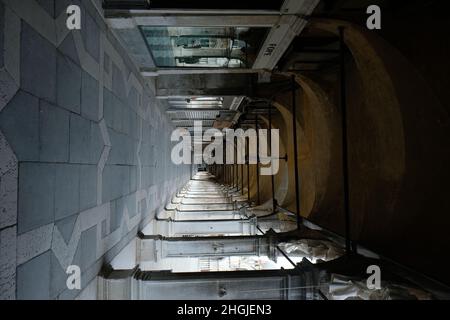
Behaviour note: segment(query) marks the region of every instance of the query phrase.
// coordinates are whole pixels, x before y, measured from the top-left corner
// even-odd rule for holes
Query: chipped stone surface
[[[0,229],[15,225],[17,222],[17,207],[18,173],[17,160],[14,154],[2,133],[0,131],[0,205]]]
[[[17,178],[19,169],[15,168],[0,176],[0,229],[14,225],[17,223],[17,197],[18,183]]]
[[[17,231],[16,227],[12,227],[0,231],[0,300],[10,300],[15,299],[16,289],[16,244]]]

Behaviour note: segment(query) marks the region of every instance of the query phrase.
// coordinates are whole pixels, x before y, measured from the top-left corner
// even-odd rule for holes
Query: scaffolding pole
[[[292,108],[293,130],[294,156],[294,166],[295,190],[296,194],[295,199],[296,208],[297,222],[297,228],[300,229],[302,222],[302,218],[300,212],[300,187],[299,174],[298,155],[297,132],[297,111],[296,102],[297,86],[295,76],[294,74],[292,77]]]
[[[341,109],[342,131],[342,157],[343,173],[344,203],[345,225],[346,250],[349,255],[353,251],[351,237],[351,220],[349,192],[349,175],[348,152],[348,137],[347,114],[346,79],[345,64],[345,32],[344,27],[339,27],[340,45],[340,105]]]
[[[275,198],[275,185],[273,167],[272,161],[273,163],[272,143],[272,137],[271,133],[272,127],[272,105],[270,105],[269,110],[269,123],[268,138],[270,149],[270,156],[271,162],[270,160],[271,172],[271,183],[272,203],[273,201],[272,208],[272,212],[275,213],[276,211],[277,202]]]
[[[258,116],[256,113],[255,118],[255,125],[257,142],[257,146],[256,165],[256,171],[257,191],[257,205],[259,205],[261,204],[260,197],[260,185],[259,168],[260,168],[259,164],[260,160],[259,153],[259,138],[258,127],[259,125]]]

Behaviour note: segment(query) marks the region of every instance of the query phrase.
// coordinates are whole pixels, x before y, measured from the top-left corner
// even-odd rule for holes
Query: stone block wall
[[[135,235],[138,229],[147,223],[177,189],[190,178],[190,167],[176,167],[170,161],[172,125],[155,98],[155,88],[143,79],[124,49],[108,28],[102,17],[101,1],[35,0],[0,0],[0,299],[73,299],[77,297],[92,297],[95,292],[95,278],[103,264],[109,262]],[[79,4],[82,10],[82,31],[69,31],[66,27],[66,7],[71,4]],[[79,265],[82,271],[82,286],[85,291],[68,290],[66,286],[67,275],[65,271],[69,265]]]

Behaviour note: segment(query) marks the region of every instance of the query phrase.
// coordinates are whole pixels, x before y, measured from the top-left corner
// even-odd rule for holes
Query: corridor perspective
[[[450,25],[448,0],[236,0],[218,1],[134,0],[0,0],[0,300],[450,300],[450,142]]]

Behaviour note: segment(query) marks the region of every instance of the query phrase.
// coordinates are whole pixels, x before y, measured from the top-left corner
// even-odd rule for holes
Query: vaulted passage
[[[430,293],[419,287],[424,284],[433,287],[433,283],[390,262],[379,260],[376,254],[360,247],[361,255],[345,253],[345,239],[306,221],[298,228],[293,213],[281,208],[274,211],[270,208],[256,207],[244,197],[249,190],[238,185],[239,174],[227,176],[232,179],[219,184],[218,177],[209,172],[200,171],[182,188],[175,194],[167,205],[109,265],[104,267],[99,276],[99,298],[109,300],[170,300],[174,299],[187,300],[340,300],[349,298],[384,299],[431,299]],[[364,276],[358,279],[356,274],[376,264],[383,269],[385,291],[375,291],[366,287]]]
[[[264,299],[287,300],[438,300],[450,298],[450,277],[448,273],[450,189],[449,44],[450,25],[445,1],[372,1],[369,9],[366,1],[310,0],[250,1],[136,1],[0,0],[0,299],[99,300],[165,300],[250,300]]]

